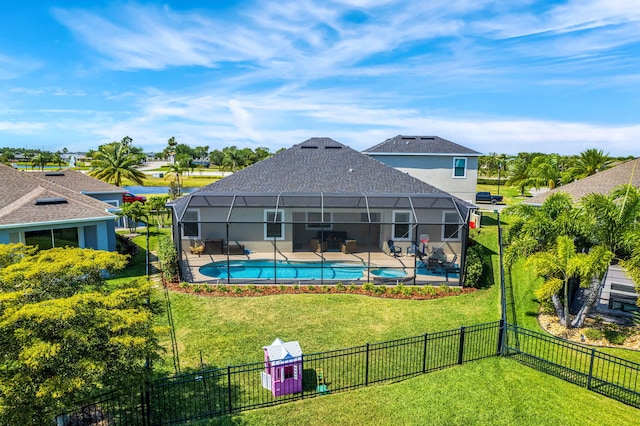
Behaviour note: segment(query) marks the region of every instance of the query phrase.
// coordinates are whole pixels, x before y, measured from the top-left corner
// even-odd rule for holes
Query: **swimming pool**
[[[312,280],[352,280],[362,278],[366,268],[363,264],[354,262],[329,261],[321,262],[305,262],[277,261],[274,266],[274,260],[242,260],[240,261],[231,261],[229,265],[230,274],[227,272],[227,261],[212,262],[200,267],[199,272],[204,275],[215,278],[248,279],[289,279]]]

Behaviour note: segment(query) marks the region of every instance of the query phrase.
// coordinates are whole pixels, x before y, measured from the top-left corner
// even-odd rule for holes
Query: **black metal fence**
[[[298,399],[314,397],[327,393],[317,388],[317,373],[322,370],[327,392],[332,393],[359,388],[376,383],[399,380],[471,361],[499,355],[501,341],[501,322],[494,322],[445,331],[425,334],[413,337],[331,351],[302,355],[302,392],[276,397],[262,386],[261,374],[265,368],[263,362],[195,372],[149,382],[143,387],[126,392],[105,394],[91,403],[81,408],[72,416],[85,418],[88,423],[106,420],[109,425],[165,425],[178,424],[191,420],[226,415],[248,409],[279,404]]]
[[[640,408],[640,364],[604,353],[596,349],[509,324],[506,328],[507,334],[506,343],[503,349],[503,354],[517,360],[521,363],[580,386],[635,407]]]

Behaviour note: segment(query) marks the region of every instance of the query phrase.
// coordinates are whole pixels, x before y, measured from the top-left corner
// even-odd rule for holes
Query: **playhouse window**
[[[295,372],[295,366],[287,366],[285,367],[284,368],[284,379],[287,379],[294,378]]]

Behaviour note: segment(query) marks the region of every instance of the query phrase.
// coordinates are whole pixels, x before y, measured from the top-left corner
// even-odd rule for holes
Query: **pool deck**
[[[367,281],[366,270],[362,278],[357,280],[339,280],[345,282],[359,282],[363,283],[368,281],[382,284],[395,284],[399,282],[403,282],[408,285],[413,283],[413,270],[415,263],[414,255],[408,255],[397,257],[381,252],[368,252],[345,254],[338,252],[329,252],[319,253],[306,251],[298,252],[277,252],[276,260],[285,260],[307,262],[317,262],[323,259],[327,261],[356,262],[365,265],[369,262],[373,265],[371,269],[386,268],[406,269],[407,277],[401,278],[386,278],[370,275]],[[227,255],[219,254],[213,255],[209,254],[195,255],[183,251],[180,264],[184,281],[196,284],[205,284],[210,283],[214,284],[227,282],[226,278],[215,278],[204,275],[199,272],[200,267],[212,262],[227,261]],[[455,276],[451,277],[442,271],[441,273],[425,274],[416,274],[416,284],[459,285],[459,279]],[[273,260],[274,256],[273,252],[269,253],[263,252],[241,255],[228,255],[229,261],[248,260]],[[248,280],[230,279],[230,283],[273,284],[273,280],[262,280],[258,279]],[[278,280],[278,284],[290,282],[321,284],[321,280]],[[329,279],[324,282],[331,283]]]

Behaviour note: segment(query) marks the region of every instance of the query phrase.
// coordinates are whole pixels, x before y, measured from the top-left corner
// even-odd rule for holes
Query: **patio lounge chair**
[[[347,254],[354,253],[357,249],[357,240],[345,240],[341,245],[341,249],[342,253]]]
[[[394,256],[395,257],[401,256],[402,252],[402,249],[398,247],[396,247],[393,240],[388,240],[388,242],[387,242],[390,252],[390,254]]]

